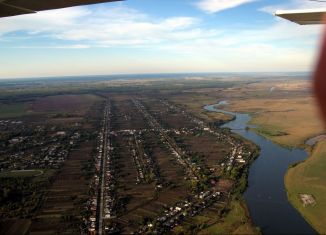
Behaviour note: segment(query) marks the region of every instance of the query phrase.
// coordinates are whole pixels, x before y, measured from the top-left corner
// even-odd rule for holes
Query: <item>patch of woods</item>
[[[235,186],[233,190],[233,197],[236,199],[241,200],[242,198],[242,196],[246,189],[248,185],[248,179],[249,171],[249,167],[233,167],[233,169],[229,172],[227,174],[230,178],[234,180],[235,184]],[[253,151],[253,156],[250,160],[248,164],[251,165],[252,162],[259,156],[260,150],[258,147],[259,146],[256,146]]]
[[[258,128],[257,127],[257,131],[261,134],[267,136],[275,137],[279,136],[283,136],[290,135],[287,132],[281,131],[274,129]]]
[[[17,217],[24,218],[28,217],[38,209],[40,205],[45,194],[45,190],[50,184],[50,179],[41,180],[37,180],[33,177],[11,177],[9,178],[1,178],[0,183],[0,218],[10,218]]]

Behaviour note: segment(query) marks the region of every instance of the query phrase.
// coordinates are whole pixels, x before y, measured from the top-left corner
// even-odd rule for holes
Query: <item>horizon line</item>
[[[215,75],[230,74],[228,75],[235,74],[235,75],[242,74],[248,74],[246,75],[255,74],[272,74],[270,75],[281,74],[285,75],[288,74],[293,74],[297,73],[302,74],[310,74],[313,72],[311,71],[278,71],[274,72],[268,71],[261,71],[257,72],[253,71],[247,72],[249,71],[245,72],[175,72],[169,73],[165,72],[149,73],[125,73],[103,74],[98,74],[76,75],[57,75],[39,76],[17,77],[0,77],[0,81],[17,80],[39,80],[37,79],[44,80],[62,78],[76,78],[80,77],[84,78],[89,77],[102,77],[109,76],[107,77],[122,76],[149,76],[158,75],[162,76],[167,75],[188,75],[186,74],[193,75],[212,75],[217,74]]]

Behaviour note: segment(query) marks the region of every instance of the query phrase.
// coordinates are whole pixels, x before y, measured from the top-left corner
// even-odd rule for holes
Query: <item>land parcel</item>
[[[325,183],[326,175],[326,139],[324,141],[317,143],[314,148],[311,156],[304,162],[290,169],[289,170],[285,178],[285,182],[288,193],[288,196],[291,202],[314,228],[321,234],[326,234],[326,187]],[[305,196],[308,200],[304,200]]]

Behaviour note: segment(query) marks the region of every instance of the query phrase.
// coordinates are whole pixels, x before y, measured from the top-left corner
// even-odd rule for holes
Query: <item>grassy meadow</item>
[[[254,227],[248,218],[247,209],[243,203],[239,201],[233,200],[235,201],[232,201],[230,206],[230,210],[226,217],[221,221],[210,226],[203,230],[199,233],[200,235],[209,234],[260,234],[259,230]]]
[[[255,125],[258,127],[253,129],[253,130],[279,144],[291,147],[304,146],[304,143],[308,138],[316,136],[324,132],[322,124],[318,116],[318,111],[316,106],[312,97],[294,97],[296,98],[280,99],[252,99],[236,101],[231,101],[228,109],[232,111],[248,112],[252,114],[251,124]]]
[[[312,95],[310,90],[310,82],[306,80],[283,80],[277,81],[268,80],[260,82],[256,82],[245,85],[238,85],[228,89],[202,90],[194,91],[193,96],[176,96],[175,102],[180,103],[193,110],[203,118],[214,121],[214,118],[222,118],[218,116],[215,117],[201,109],[203,105],[216,103],[221,100],[227,100],[229,104],[224,107],[227,111],[250,113],[252,117],[250,124],[257,126],[251,130],[283,146],[290,147],[299,147],[306,148],[310,153],[311,147],[305,145],[306,140],[324,133],[325,131],[323,124],[319,118],[318,108]],[[288,191],[289,200],[318,232],[324,234],[326,233],[326,213],[326,186],[325,182],[326,176],[326,140],[317,144],[314,148],[311,155],[306,161],[291,168],[288,172],[285,178],[286,187]],[[225,219],[224,223],[217,226],[211,226],[204,230],[207,234],[214,232],[226,233],[251,234],[251,230],[246,230],[246,223],[234,230],[233,220],[242,211],[237,209],[232,211]],[[311,206],[303,207],[298,194],[304,193],[313,195],[317,202],[315,206]],[[225,120],[231,118],[224,115]],[[213,115],[222,115],[215,112]]]
[[[317,143],[314,148],[311,155],[305,162],[298,165],[294,167],[289,169],[285,178],[285,182],[289,198],[291,202],[300,212],[313,227],[321,234],[326,234],[326,218],[325,214],[326,210],[326,203],[325,199],[326,191],[326,186],[325,182],[326,176],[326,139],[324,141]],[[316,202],[316,205],[309,205],[304,207],[299,197],[301,193],[313,195]]]
[[[281,145],[289,147],[299,147],[306,148],[310,153],[311,147],[305,145],[306,140],[319,135],[325,133],[324,125],[319,118],[318,108],[312,95],[306,90],[309,90],[309,83],[300,82],[281,82],[276,85],[272,83],[253,85],[257,90],[253,92],[252,88],[243,88],[247,92],[242,91],[244,98],[230,99],[229,104],[226,109],[232,111],[249,113],[252,115],[251,124],[256,125],[252,130],[265,137]],[[288,193],[289,200],[294,206],[317,231],[322,234],[326,234],[326,213],[326,186],[325,182],[326,174],[326,140],[316,144],[313,149],[310,157],[305,161],[289,169],[285,178],[285,183]],[[316,205],[308,206],[304,207],[299,197],[299,194],[312,194],[316,201]],[[272,93],[267,91],[267,85],[277,87],[277,90]]]
[[[178,226],[174,229],[172,234],[195,234],[204,235],[209,234],[213,235],[222,234],[249,234],[256,235],[260,234],[260,230],[253,225],[250,220],[249,215],[245,203],[241,201],[236,200],[232,200],[227,208],[228,212],[226,216],[221,219],[217,216],[216,217],[216,212],[212,211],[204,213],[201,215],[197,215],[184,223],[188,225]]]
[[[204,95],[200,93],[202,92],[197,93],[196,90],[191,96],[183,95],[179,95],[179,94],[171,98],[172,101],[184,107],[190,112],[206,121],[211,121],[211,122],[223,120],[223,121],[227,121],[232,119],[232,117],[228,115],[221,113],[204,111],[203,106],[216,103],[218,102],[218,98],[214,96],[215,92],[219,91],[217,90],[209,90],[207,95]]]
[[[25,115],[26,115],[27,110],[28,108],[26,103],[22,103],[6,104],[1,104],[0,102],[0,118],[10,118],[19,117]]]
[[[0,178],[7,177],[29,177],[40,176],[44,174],[43,170],[13,170],[11,171],[4,171],[0,173]]]

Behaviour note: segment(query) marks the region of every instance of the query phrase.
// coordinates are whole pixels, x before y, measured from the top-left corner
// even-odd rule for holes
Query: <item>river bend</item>
[[[220,112],[235,116],[235,119],[221,126],[222,127],[230,128],[232,132],[236,133],[253,142],[261,148],[259,157],[254,161],[250,167],[248,179],[248,187],[244,194],[244,197],[249,209],[254,225],[260,227],[263,234],[316,234],[316,232],[304,219],[290,203],[288,200],[284,182],[284,177],[289,166],[297,162],[305,160],[308,156],[307,152],[299,148],[288,149],[276,144],[269,140],[251,131],[246,129],[251,118],[249,114],[235,113],[229,112],[219,109],[218,106],[226,104],[224,100],[219,103],[205,106],[204,109],[213,112]]]

